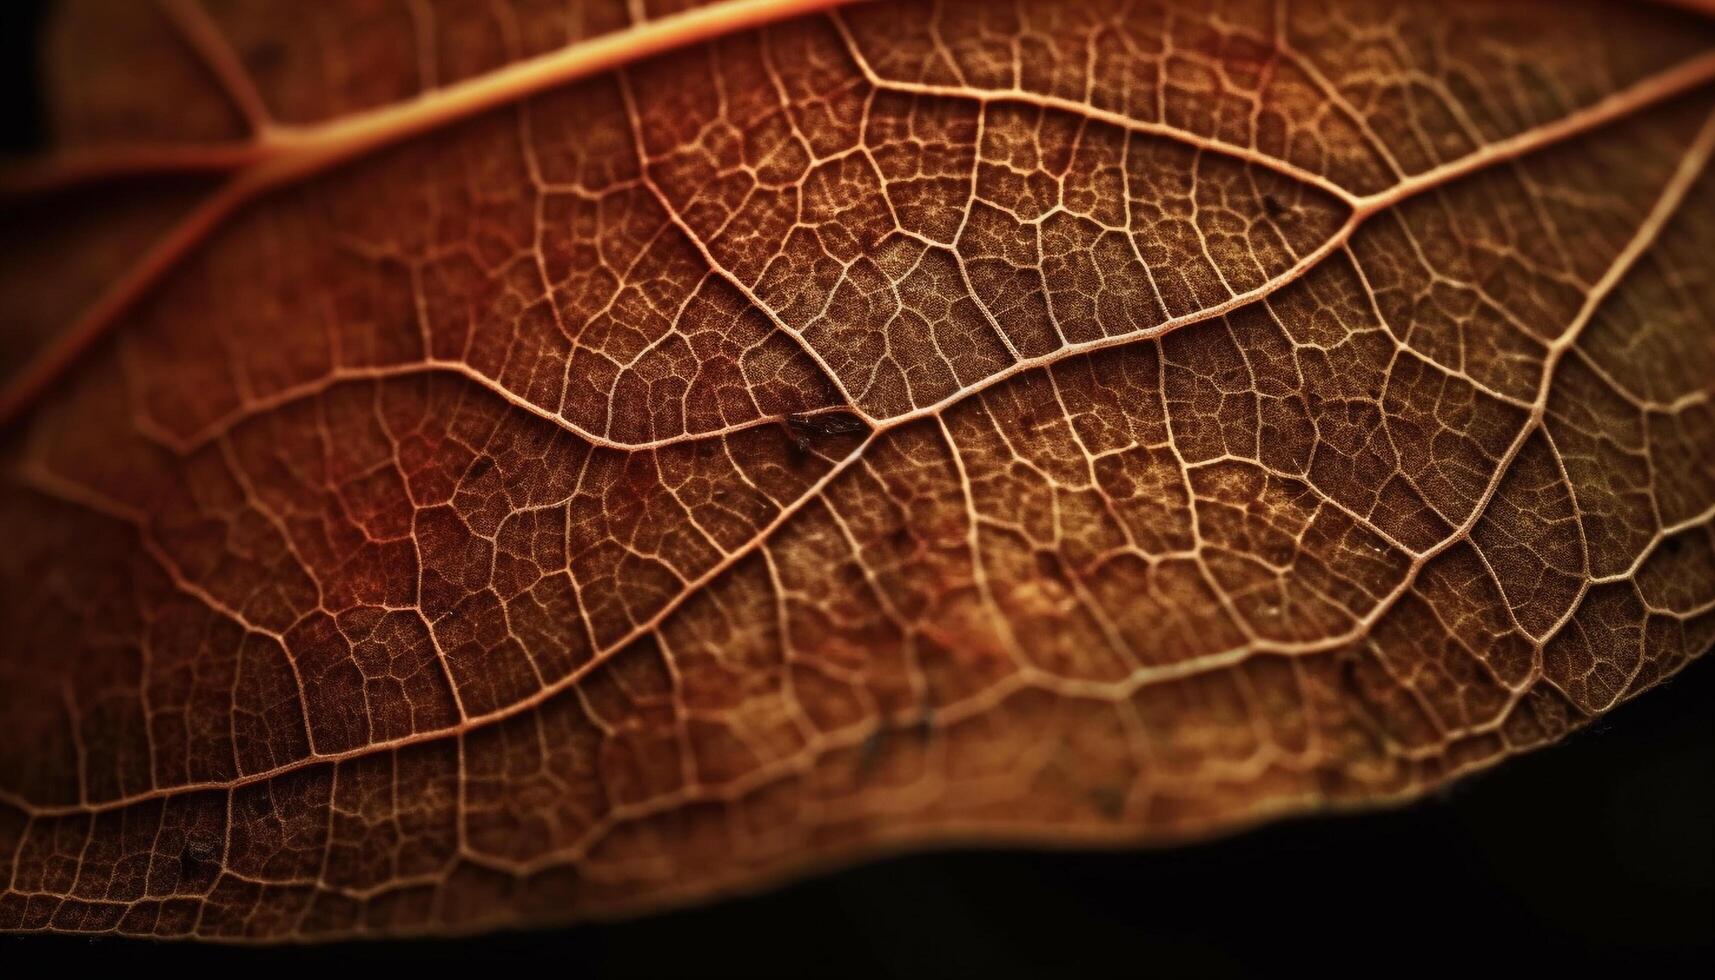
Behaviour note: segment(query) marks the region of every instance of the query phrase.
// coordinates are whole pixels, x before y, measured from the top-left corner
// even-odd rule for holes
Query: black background
[[[0,937],[0,974],[32,963],[57,970],[104,965],[176,969],[444,967],[462,972],[527,965],[571,976],[745,975],[867,976],[906,975],[1066,976],[1092,973],[1238,975],[1321,969],[1385,973],[1484,972],[1507,966],[1642,969],[1709,975],[1715,957],[1715,660],[1708,658],[1559,747],[1534,752],[1406,808],[1364,814],[1291,820],[1218,841],[1168,850],[1052,853],[968,851],[891,858],[749,897],[624,922],[454,940],[253,949],[66,937]],[[0,150],[25,153],[41,141],[32,59],[38,4],[0,0]]]

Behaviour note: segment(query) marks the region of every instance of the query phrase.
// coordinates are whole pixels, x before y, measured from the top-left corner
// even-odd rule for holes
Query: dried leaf
[[[1168,842],[1293,812],[1399,801],[1571,730],[1674,672],[1715,640],[1715,177],[1715,21],[1690,5],[1443,0],[1129,4],[736,2],[643,15],[647,3],[168,1],[66,4],[47,44],[54,148],[6,177],[0,530],[0,928],[263,940],[456,931],[609,914],[748,887],[882,850],[952,841]]]

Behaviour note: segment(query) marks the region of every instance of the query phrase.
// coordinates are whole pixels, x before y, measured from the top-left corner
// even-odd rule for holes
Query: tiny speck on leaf
[[[786,417],[786,424],[794,445],[800,452],[810,452],[817,446],[837,438],[856,435],[867,431],[867,425],[854,413],[843,411],[795,413]]]

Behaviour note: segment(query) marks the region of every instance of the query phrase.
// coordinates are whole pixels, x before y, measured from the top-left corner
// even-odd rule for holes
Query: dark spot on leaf
[[[866,736],[858,746],[856,769],[857,777],[860,781],[866,779],[873,770],[888,739],[888,729],[885,723],[880,723]]]
[[[1092,803],[1101,815],[1110,820],[1117,820],[1124,816],[1126,794],[1123,789],[1111,786],[1103,786],[1091,790],[1089,795]]]
[[[841,410],[836,411],[796,413],[786,416],[786,426],[795,447],[801,452],[811,452],[819,447],[867,432],[869,427],[854,413]]]
[[[190,835],[184,845],[182,856],[186,860],[201,863],[213,862],[220,856],[221,842],[213,834],[198,833]]]
[[[244,60],[250,69],[259,73],[268,73],[281,67],[287,56],[287,48],[283,43],[269,39],[250,45],[245,52]]]

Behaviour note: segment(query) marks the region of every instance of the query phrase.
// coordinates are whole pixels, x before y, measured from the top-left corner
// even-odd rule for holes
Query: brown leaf
[[[1715,23],[1690,8],[1616,3],[1331,0],[1318,4],[870,4],[745,0],[679,12],[611,3],[166,3],[67,3],[47,43],[54,147],[7,177],[0,517],[0,928],[268,940],[468,930],[616,913],[755,885],[887,849],[955,841],[1128,843],[1182,839],[1293,812],[1398,801],[1574,729],[1705,652],[1715,631],[1715,194]]]

